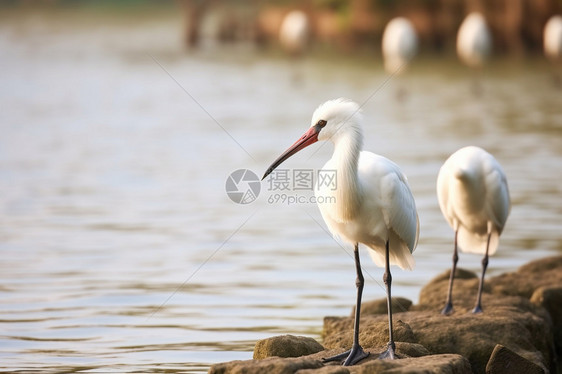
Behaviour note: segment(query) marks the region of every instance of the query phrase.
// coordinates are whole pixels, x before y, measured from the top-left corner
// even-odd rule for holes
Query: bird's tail
[[[392,231],[390,231],[389,238],[389,261],[391,265],[396,265],[405,270],[412,270],[415,266],[415,260],[407,244],[403,241]],[[370,245],[369,255],[378,267],[385,267],[385,248],[380,246]]]
[[[486,250],[487,238],[487,234],[481,235],[472,233],[465,229],[461,226],[458,232],[457,243],[460,250],[467,253],[471,253],[484,255]],[[498,232],[494,230],[491,235],[488,253],[490,256],[495,254],[499,243],[499,237]]]

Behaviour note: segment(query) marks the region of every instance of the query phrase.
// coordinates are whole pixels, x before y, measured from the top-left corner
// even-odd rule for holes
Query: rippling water
[[[492,152],[505,167],[514,204],[496,256],[490,260],[490,275],[510,271],[535,258],[561,253],[562,93],[551,85],[548,65],[540,60],[520,62],[497,61],[483,73],[480,96],[472,95],[470,74],[453,59],[419,58],[403,78],[387,80],[379,60],[372,56],[351,59],[322,54],[296,62],[245,47],[207,50],[190,53],[178,49],[180,19],[160,17],[132,19],[62,14],[4,14],[0,25],[1,97],[0,128],[0,370],[35,369],[58,371],[139,371],[204,372],[210,363],[251,357],[255,340],[286,332],[320,338],[322,316],[348,314],[355,298],[353,258],[349,247],[339,245],[330,237],[314,204],[269,203],[273,193],[264,182],[258,201],[247,205],[233,204],[225,193],[225,179],[235,169],[248,168],[260,175],[272,160],[307,129],[313,109],[327,99],[343,96],[365,103],[365,148],[396,160],[407,174],[418,205],[421,227],[420,243],[415,253],[417,266],[414,272],[394,271],[393,293],[416,300],[421,285],[450,266],[453,233],[440,214],[434,188],[438,168],[449,154],[467,144],[479,145]],[[315,145],[285,163],[286,168],[319,169],[330,156],[331,145]],[[383,298],[382,272],[363,254],[366,277],[365,299]],[[479,271],[480,257],[461,254],[460,266]],[[407,91],[405,101],[395,100],[398,90]]]

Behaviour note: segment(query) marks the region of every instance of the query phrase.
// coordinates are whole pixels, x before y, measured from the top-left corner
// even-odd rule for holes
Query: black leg
[[[491,236],[491,232],[489,232],[488,235],[485,255],[482,261],[482,272],[479,285],[477,300],[476,305],[473,310],[472,313],[482,313],[483,311],[481,305],[481,299],[483,288],[485,274],[488,264],[488,253]]]
[[[386,286],[387,296],[388,319],[389,323],[389,341],[388,346],[386,351],[380,354],[379,359],[395,359],[395,345],[393,337],[392,314],[391,291],[392,278],[390,270],[389,255],[389,240],[386,243],[386,251],[385,258],[386,262],[385,271],[383,278],[383,280]]]
[[[370,354],[365,352],[359,343],[359,333],[360,313],[362,293],[364,285],[364,278],[361,269],[358,247],[358,244],[355,244],[354,251],[355,263],[357,276],[356,280],[357,294],[357,298],[355,311],[354,332],[353,344],[351,350],[335,356],[323,359],[324,362],[335,361],[340,361],[345,359],[344,366],[348,366],[353,365],[365,358]]]
[[[440,313],[444,315],[450,315],[453,311],[452,294],[454,278],[456,270],[456,266],[458,261],[458,254],[457,241],[458,231],[455,231],[454,247],[453,262],[451,271],[450,275],[448,293],[446,305]]]

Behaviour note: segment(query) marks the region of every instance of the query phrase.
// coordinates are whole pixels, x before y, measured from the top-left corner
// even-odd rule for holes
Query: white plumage
[[[543,39],[544,43],[544,51],[546,56],[553,61],[562,61],[562,16],[556,15],[550,18],[545,26],[544,31]]]
[[[506,176],[501,166],[493,156],[479,147],[469,146],[457,151],[448,158],[440,169],[437,180],[437,192],[440,208],[446,220],[455,232],[455,246],[448,302],[444,313],[448,314],[452,311],[451,292],[457,258],[457,247],[461,251],[485,255],[483,262],[483,270],[481,280],[482,285],[489,255],[493,255],[496,251],[501,234],[510,211],[510,200]],[[479,300],[475,312],[481,311]]]
[[[492,50],[492,40],[490,31],[484,18],[480,13],[474,12],[466,16],[460,27],[457,36],[457,53],[462,62],[468,66],[474,68],[482,67]]]
[[[358,244],[362,243],[369,247],[371,256],[378,265],[386,267],[384,279],[387,286],[387,295],[389,314],[390,336],[388,349],[381,357],[394,358],[394,342],[392,336],[392,311],[390,303],[390,291],[391,279],[389,264],[395,264],[404,269],[412,269],[414,265],[412,253],[416,247],[419,233],[419,223],[414,199],[404,175],[396,164],[386,158],[369,152],[361,151],[363,143],[362,118],[359,107],[356,103],[342,99],[335,99],[320,105],[313,114],[310,129],[277,159],[272,164],[265,173],[264,178],[283,162],[298,151],[319,140],[330,140],[334,145],[334,154],[324,167],[323,171],[336,171],[337,185],[317,183],[315,190],[319,208],[328,227],[333,234],[354,245],[356,268],[358,279],[358,294],[356,311],[354,343],[351,351],[332,359],[346,359],[345,365],[353,364],[367,356],[358,343],[360,305],[363,283],[358,254]]]
[[[385,70],[390,74],[395,74],[404,69],[417,52],[418,46],[418,40],[416,32],[412,24],[408,19],[402,17],[398,17],[391,20],[386,26],[383,34],[382,43],[382,50],[384,61]]]
[[[331,232],[351,244],[362,243],[372,249],[368,252],[378,266],[385,267],[385,243],[390,240],[390,263],[405,269],[412,270],[415,264],[412,253],[416,246],[418,238],[418,219],[414,200],[405,176],[396,164],[383,156],[360,150],[362,143],[362,130],[359,122],[360,116],[356,103],[331,101],[318,108],[315,117],[326,118],[326,107],[336,104],[347,109],[346,116],[351,118],[334,134],[329,132],[319,134],[319,140],[331,140],[335,146],[333,157],[324,165],[323,170],[337,170],[338,188],[333,191],[330,186],[316,186],[315,193],[316,197],[333,196],[334,199],[317,199],[325,202],[318,205],[323,217]]]
[[[280,43],[287,51],[293,54],[299,54],[303,52],[308,42],[310,27],[308,18],[304,12],[297,10],[295,10],[288,13],[283,20],[279,33]]]
[[[461,251],[485,255],[488,233],[492,235],[489,248],[489,255],[493,255],[496,251],[498,244],[498,238],[502,231],[510,211],[510,201],[506,177],[501,166],[492,155],[480,148],[473,146],[469,146],[459,150],[450,156],[441,168],[437,180],[437,190],[439,203],[442,213],[449,224],[458,234],[458,246]]]

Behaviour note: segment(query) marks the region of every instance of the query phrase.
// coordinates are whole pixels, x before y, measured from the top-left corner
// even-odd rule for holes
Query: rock
[[[269,357],[298,357],[305,356],[322,351],[325,348],[313,338],[307,337],[288,335],[283,335],[257,341],[255,345],[253,357],[255,359],[263,359]]]
[[[487,362],[496,344],[503,344],[508,346],[518,354],[544,368],[553,366],[552,348],[553,344],[549,321],[531,312],[534,308],[529,301],[520,297],[505,297],[498,298],[508,302],[505,306],[490,303],[489,307],[484,313],[476,315],[469,313],[457,313],[450,316],[444,316],[436,312],[425,311],[398,313],[394,315],[394,323],[395,341],[400,342],[419,343],[433,354],[453,353],[462,355],[468,359],[474,372],[484,373]],[[327,348],[350,349],[352,341],[352,318],[325,317],[324,343]],[[364,348],[378,348],[382,351],[388,339],[386,316],[367,316],[361,320],[360,341]]]
[[[343,333],[353,328],[353,318],[347,317],[336,317],[331,316],[327,317],[324,317],[323,326],[322,339],[323,337],[324,346],[327,348],[334,348],[334,347],[326,343],[326,339],[333,336],[337,334]],[[364,329],[365,326],[360,324],[360,330]],[[361,318],[361,322],[366,319],[365,318]]]
[[[469,313],[455,314],[451,316],[445,316],[436,313],[420,312],[403,317],[411,327],[420,344],[427,348],[432,354],[443,353],[454,353],[462,355],[468,359],[474,373],[484,373],[487,362],[496,344],[502,344],[508,346],[518,354],[544,368],[554,367],[551,349],[553,343],[549,323],[543,319],[530,312],[524,312],[508,307],[489,307],[486,312],[476,315]]]
[[[425,347],[419,344],[414,343],[402,342],[395,342],[396,348],[396,357],[400,359],[405,358],[411,358],[427,356],[431,354]],[[379,359],[379,355],[384,352],[387,348],[387,343],[373,348],[363,348],[370,354],[367,358],[361,361],[360,364]],[[346,351],[346,348],[340,348],[328,351],[323,351],[319,357],[324,358],[331,357]]]
[[[326,366],[319,369],[307,369],[299,370],[294,374],[349,374],[350,372],[348,368],[341,366]]]
[[[388,299],[384,298],[362,303],[361,310],[361,316],[371,315],[388,314],[387,301]],[[392,305],[392,309],[394,313],[399,312],[405,312],[409,310],[412,305],[412,301],[406,298],[400,297],[392,297],[391,301]],[[352,309],[351,316],[353,317],[355,314],[355,305]]]
[[[526,298],[530,298],[537,288],[544,287],[559,287],[562,283],[562,256],[555,256],[534,261],[520,267],[516,272],[503,274],[491,279],[492,293],[496,294],[513,295],[522,296]]]
[[[233,373],[256,374],[268,373],[273,374],[292,374],[303,369],[310,369],[321,368],[323,365],[320,360],[307,357],[291,358],[277,358],[273,357],[260,360],[233,361],[224,363],[216,364],[211,367],[208,373],[211,374],[224,374]]]
[[[468,312],[474,307],[476,300],[479,283],[479,279],[476,274],[467,270],[457,267],[453,290],[453,304],[455,312]],[[433,310],[439,312],[442,310],[446,302],[449,284],[450,270],[447,270],[434,278],[420,290],[419,305],[414,308],[416,310]],[[485,309],[487,295],[483,293],[483,306]],[[489,291],[489,285],[485,282],[484,292]]]
[[[531,274],[544,275],[548,278],[547,273],[559,274],[553,278],[555,278],[559,280],[562,279],[562,275],[560,273],[560,269],[562,269],[562,256],[552,256],[530,262],[520,267],[516,272],[523,274]],[[555,279],[546,280],[545,279],[546,284],[551,284],[551,281],[555,281]]]
[[[397,360],[381,360],[371,361],[352,370],[353,374],[369,374],[373,373],[382,374],[386,373],[389,374],[393,373],[408,374],[426,373],[445,374],[472,374],[469,362],[463,356],[452,354],[437,355],[425,356],[421,358],[408,358]]]
[[[429,355],[421,357],[406,358],[394,360],[378,360],[376,353],[372,352],[369,358],[352,367],[343,367],[336,363],[322,365],[321,357],[328,357],[335,352],[323,352],[300,358],[268,358],[260,360],[235,361],[213,365],[209,371],[210,374],[232,374],[236,373],[251,374],[265,373],[278,374],[342,374],[357,373],[361,374],[372,373],[406,373],[471,374],[470,365],[466,359],[461,356],[452,354],[436,355]],[[400,351],[398,343],[396,351]]]
[[[529,303],[528,299],[532,296],[533,282],[529,283],[521,278],[535,278],[527,274],[511,273],[485,280],[482,298],[482,307],[485,312],[489,307],[510,306],[537,314],[545,314],[540,310],[543,306],[539,303]],[[457,276],[454,283],[453,292],[453,299],[454,313],[464,313],[471,312],[475,304],[479,282],[479,278],[472,272],[457,268]],[[448,289],[450,269],[437,276],[424,286],[420,292],[419,305],[413,306],[410,310],[428,310],[440,312],[445,305]],[[551,283],[553,278],[550,276],[556,271],[549,269],[546,276],[552,280],[539,283]],[[506,276],[510,279],[509,283],[514,285],[508,293],[504,288],[509,288]],[[556,286],[562,285],[562,276],[560,282]],[[523,267],[521,269],[528,269],[533,267]],[[562,274],[562,267],[558,272]],[[514,274],[518,274],[516,280]]]
[[[464,269],[459,267],[457,267],[455,276],[455,280],[460,279],[478,279],[478,278],[477,274],[469,270]],[[433,278],[428,284],[442,282],[440,281],[444,281],[448,282],[450,278],[450,269],[449,269]]]
[[[475,302],[478,283],[476,274],[457,268],[453,298],[455,312],[447,316],[439,314],[445,303],[450,271],[440,274],[422,288],[419,305],[410,306],[410,300],[397,298],[405,311],[393,313],[397,360],[379,360],[378,355],[386,349],[389,338],[385,299],[363,304],[359,338],[363,347],[371,355],[354,366],[345,368],[334,362],[323,364],[322,358],[330,357],[351,348],[353,333],[353,317],[325,317],[323,334],[324,348],[312,338],[289,336],[274,337],[257,342],[254,357],[305,355],[297,358],[270,357],[258,360],[236,361],[211,366],[210,373],[282,373],[319,374],[392,373],[520,373],[562,373],[562,368],[557,366],[562,357],[562,255],[529,263],[514,272],[486,279],[483,296],[483,314],[470,314]]]
[[[541,287],[536,290],[531,297],[530,301],[534,304],[543,308],[547,311],[551,319],[553,326],[553,331],[556,353],[557,351],[558,356],[562,356],[562,287],[550,287]]]
[[[423,345],[414,343],[400,342],[395,342],[397,355],[400,357],[418,357],[427,356],[431,354]]]
[[[532,362],[516,354],[516,353],[502,345],[498,344],[495,347],[486,366],[486,374],[511,374],[515,372],[529,374],[544,374],[545,370]]]
[[[332,349],[336,348],[345,349],[350,349],[353,342],[353,318],[349,317],[325,317],[323,334],[324,342],[324,347]],[[372,348],[385,347],[389,340],[387,315],[380,315],[374,316],[366,316],[361,318],[360,325],[359,341],[363,348]],[[396,342],[418,343],[409,325],[396,318],[393,322],[393,328],[394,338]]]

